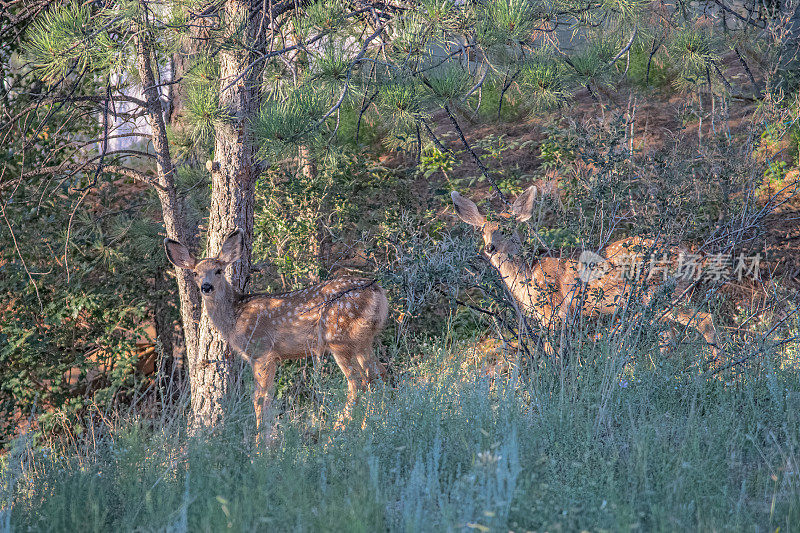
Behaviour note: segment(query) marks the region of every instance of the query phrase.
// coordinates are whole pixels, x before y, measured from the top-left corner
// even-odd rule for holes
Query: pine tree
[[[445,117],[465,151],[502,198],[491,172],[464,136],[462,118],[490,86],[499,90],[498,116],[509,94],[514,94],[533,113],[564,106],[579,89],[601,102],[606,85],[626,75],[633,50],[649,50],[648,68],[657,54],[668,54],[680,71],[675,81],[683,89],[704,87],[706,91],[732,91],[718,58],[733,40],[695,26],[697,16],[673,6],[657,16],[642,0],[607,0],[602,2],[507,0],[468,2],[437,0],[383,2],[226,0],[223,4],[195,1],[163,3],[136,1],[57,4],[43,12],[28,33],[26,44],[32,74],[44,83],[36,104],[49,103],[102,117],[103,127],[98,155],[75,152],[84,160],[25,170],[25,174],[85,175],[85,185],[92,186],[105,175],[117,174],[148,184],[159,197],[166,236],[184,242],[195,243],[196,232],[177,177],[181,168],[192,168],[201,153],[210,152],[211,195],[205,255],[216,254],[225,235],[237,226],[245,230],[247,254],[228,273],[237,289],[244,290],[250,271],[255,186],[264,162],[293,157],[306,173],[339,143],[339,118],[344,110],[357,112],[359,124],[365,114],[375,114],[389,130],[387,145],[419,153],[429,147],[448,152],[431,121],[438,114]],[[186,272],[176,271],[195,421],[209,426],[219,421],[230,372],[226,348],[202,312],[197,290]],[[111,118],[131,121],[144,116],[153,132],[145,139],[151,150],[107,150]],[[167,86],[181,82],[185,125],[170,133],[163,115]],[[182,80],[164,81],[161,75],[176,53],[186,62]],[[131,96],[131,85],[143,86],[143,99]],[[133,166],[133,157],[144,162]]]

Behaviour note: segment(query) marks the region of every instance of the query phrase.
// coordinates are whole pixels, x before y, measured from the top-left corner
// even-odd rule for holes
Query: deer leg
[[[374,356],[371,345],[364,350],[356,354],[356,359],[360,366],[362,371],[362,375],[365,379],[362,383],[365,389],[372,386],[371,385],[376,379],[380,379],[385,382],[386,380],[386,370],[383,364]],[[362,431],[366,428],[368,419],[374,412],[374,406],[371,398],[368,396],[364,417],[361,424]]]
[[[553,358],[557,356],[557,354],[550,340],[551,332],[550,328],[542,328],[540,338],[544,352],[547,357]]]
[[[558,356],[561,361],[565,361],[567,337],[567,329],[569,317],[569,307],[567,306],[565,300],[558,309],[556,314],[553,317],[553,325],[559,328],[559,347]]]
[[[269,421],[272,417],[270,412],[274,382],[277,366],[275,359],[271,357],[265,357],[253,360],[253,369],[255,386],[253,402],[256,418],[256,440],[257,446],[260,442],[260,436],[265,415]]]
[[[348,398],[343,412],[334,427],[336,429],[342,429],[344,420],[349,420],[352,415],[352,409],[356,404],[358,399],[357,395],[361,382],[366,380],[357,359],[353,355],[349,350],[343,347],[335,347],[331,346],[331,351],[337,364],[345,376],[348,384]]]
[[[707,313],[699,311],[692,313],[673,309],[668,313],[667,317],[676,322],[685,326],[691,327],[700,333],[711,348],[714,360],[718,365],[721,361],[722,352],[717,344],[716,330],[711,315]]]
[[[355,356],[365,378],[365,379],[362,383],[364,389],[366,387],[377,379],[386,380],[386,371],[385,366],[368,350],[359,353]]]
[[[366,357],[360,354],[356,354],[354,358],[355,363],[359,366],[361,380],[360,381],[359,390],[363,391],[367,389],[372,379],[372,373],[369,364]]]
[[[665,355],[671,350],[674,341],[676,336],[676,333],[671,325],[668,325],[667,329],[664,330],[659,333],[659,350],[660,354]]]

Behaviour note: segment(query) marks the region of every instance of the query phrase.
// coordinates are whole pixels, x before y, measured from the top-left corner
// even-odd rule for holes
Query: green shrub
[[[132,219],[127,209],[105,218],[97,218],[86,208],[77,209],[71,225],[58,197],[43,201],[36,207],[19,211],[25,201],[9,209],[18,224],[14,236],[17,243],[28,243],[17,248],[6,226],[0,228],[0,300],[5,303],[0,316],[0,408],[4,422],[0,438],[5,445],[21,421],[32,420],[34,429],[45,434],[54,431],[82,432],[82,415],[92,403],[107,409],[137,390],[135,341],[152,308],[152,301],[164,297],[155,291],[151,281],[162,259],[157,246],[159,228],[151,223]],[[31,192],[25,183],[17,190],[20,199]],[[92,382],[86,379],[87,375],[96,375]],[[109,186],[103,191],[113,197]],[[67,227],[71,230],[65,247]]]

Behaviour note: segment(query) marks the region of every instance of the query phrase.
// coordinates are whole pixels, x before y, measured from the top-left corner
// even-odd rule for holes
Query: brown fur
[[[211,321],[233,350],[252,365],[255,379],[254,407],[259,430],[270,407],[277,364],[282,361],[331,353],[348,381],[348,414],[359,389],[364,389],[375,379],[385,377],[385,369],[373,354],[374,337],[382,330],[388,314],[388,304],[384,290],[373,280],[354,277],[342,277],[287,293],[242,295],[234,290],[224,275],[224,267],[239,258],[241,251],[241,233],[238,229],[227,238],[218,257],[197,261],[178,241],[165,240],[167,255],[174,265],[192,270]],[[207,293],[202,290],[204,286],[212,288]]]

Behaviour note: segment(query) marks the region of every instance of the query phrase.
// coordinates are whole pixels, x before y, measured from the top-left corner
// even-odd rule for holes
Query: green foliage
[[[186,101],[187,120],[191,128],[191,135],[198,142],[205,142],[213,138],[215,127],[220,123],[225,120],[225,111],[219,107],[219,92],[218,87],[207,85],[197,86],[193,87],[188,91]]]
[[[473,79],[469,72],[449,61],[447,64],[439,67],[429,76],[425,78],[426,83],[425,85],[433,98],[437,100],[442,100],[445,102],[452,101],[464,96],[474,83]]]
[[[34,430],[46,434],[56,431],[80,432],[83,413],[90,404],[105,409],[135,392],[139,382],[135,375],[136,352],[134,342],[151,308],[151,300],[158,297],[148,280],[147,271],[163,261],[152,245],[158,241],[158,226],[131,218],[130,208],[104,219],[97,219],[85,208],[76,210],[71,224],[56,195],[34,206],[23,199],[43,184],[30,183],[20,186],[16,193],[16,201],[5,211],[15,222],[14,243],[6,225],[1,229],[0,278],[0,358],[0,410],[4,421],[0,437],[5,444],[17,430],[16,423],[30,418]],[[64,246],[66,227],[71,229],[68,246]],[[104,193],[113,198],[113,187],[106,187]]]
[[[336,138],[337,144],[351,148],[370,148],[379,147],[387,133],[385,125],[381,121],[377,114],[367,111],[361,116],[360,111],[361,101],[355,104],[343,105],[338,115],[338,128],[336,132]]]
[[[600,85],[604,85],[608,83],[610,70],[608,64],[614,56],[616,51],[609,40],[602,40],[604,41],[594,42],[570,59],[574,66],[571,75],[574,79],[575,83],[585,86],[592,84]]]
[[[539,156],[542,161],[542,169],[546,171],[555,170],[561,168],[575,160],[575,143],[569,131],[564,131],[556,125],[547,126],[547,138],[540,143],[540,154]]]
[[[466,21],[465,14],[453,0],[423,0],[418,3],[417,8],[421,13],[424,18],[430,25],[432,33],[443,32],[450,32],[462,30]]]
[[[538,230],[539,235],[541,236],[546,245],[552,249],[575,249],[579,248],[581,243],[579,235],[570,228],[562,227],[555,227],[553,228],[542,228]],[[538,242],[529,239],[530,246],[535,249],[539,246]]]
[[[678,68],[678,74],[674,82],[677,88],[684,89],[704,82],[712,69],[712,63],[718,59],[717,40],[710,30],[702,30],[690,28],[684,28],[673,36],[668,46],[669,52],[675,64]]]
[[[254,260],[269,262],[283,284],[275,286],[274,275],[270,288],[277,290],[298,288],[308,283],[309,278],[324,278],[328,275],[320,258],[324,248],[333,247],[327,253],[335,253],[328,261],[337,261],[342,258],[339,246],[343,246],[345,254],[352,253],[354,246],[360,246],[364,234],[385,220],[386,213],[395,203],[410,204],[410,192],[389,170],[373,164],[358,151],[340,147],[335,154],[323,159],[324,152],[311,152],[310,157],[321,162],[318,172],[304,173],[301,168],[291,174],[276,168],[267,173],[258,184],[255,218]]]
[[[258,115],[253,120],[251,127],[256,140],[262,148],[261,152],[264,157],[283,155],[303,144],[313,142],[319,133],[315,126],[323,117],[329,105],[329,99],[316,90],[310,87],[291,90],[285,98],[275,96],[264,103]]]
[[[488,46],[495,44],[510,44],[528,40],[533,32],[539,25],[544,14],[541,10],[542,4],[526,0],[489,0],[479,5],[478,22],[478,36]]]
[[[570,93],[565,85],[565,70],[554,61],[534,61],[528,63],[523,67],[519,78],[523,93],[528,99],[530,109],[534,112],[546,111],[560,107],[570,97]]]
[[[648,4],[647,0],[603,0],[601,4],[603,9],[614,16],[624,21],[634,21],[636,18]]]
[[[379,114],[383,117],[389,131],[388,135],[383,141],[388,148],[406,147],[415,142],[419,119],[424,116],[423,107],[418,95],[419,90],[414,84],[406,82],[391,82],[380,86],[376,101]]]
[[[302,28],[313,28],[322,31],[335,33],[342,30],[342,18],[346,13],[346,6],[341,0],[321,0],[308,5],[298,18],[298,26]]]
[[[329,191],[330,184],[324,179],[314,176],[310,177],[301,173],[288,177],[279,172],[273,172],[260,181],[257,194],[259,208],[255,215],[255,227],[254,258],[270,261],[281,280],[288,284],[287,290],[301,287],[310,277],[319,278],[319,249],[315,250],[312,243],[319,245],[319,241],[322,237],[318,227],[322,214],[322,205]]]
[[[204,143],[212,139],[216,126],[226,119],[225,110],[220,107],[219,97],[220,85],[220,73],[218,60],[203,55],[197,58],[189,69],[184,82],[187,90],[186,101],[186,119],[190,129],[190,136],[196,143]]]
[[[338,89],[338,84],[343,83],[346,79],[351,66],[350,61],[350,55],[340,43],[336,43],[325,47],[319,55],[315,57],[313,62],[314,70],[314,76],[323,83],[329,86],[333,89]]]
[[[418,167],[419,171],[422,172],[424,177],[428,178],[437,172],[441,172],[448,180],[449,173],[452,172],[455,160],[451,152],[443,152],[435,147],[431,147],[424,150],[420,158],[420,163]]]
[[[783,181],[786,176],[789,166],[787,162],[782,160],[774,161],[769,163],[764,173],[764,177],[768,184],[772,186],[783,186]]]
[[[427,54],[426,48],[429,43],[429,36],[428,32],[429,28],[427,21],[422,13],[411,11],[398,18],[394,27],[394,35],[392,36],[390,49],[396,59],[398,64],[402,65],[406,63],[410,60],[418,61],[424,58]]]
[[[51,8],[30,28],[26,45],[26,53],[33,58],[35,72],[47,83],[51,85],[61,83],[71,74],[80,74],[86,71],[100,71],[108,67],[109,61],[105,51],[115,47],[113,40],[103,28],[97,26],[90,7],[86,4],[71,3]]]
[[[503,169],[504,159],[508,152],[529,148],[533,143],[533,141],[521,141],[513,139],[509,139],[505,134],[490,134],[482,137],[474,143],[474,146],[480,150],[493,162],[493,165]]]
[[[522,192],[522,187],[531,177],[530,175],[522,174],[518,163],[507,165],[505,158],[511,153],[524,153],[530,150],[529,155],[533,157],[532,148],[534,144],[533,140],[522,141],[514,139],[510,139],[504,134],[494,134],[490,133],[475,140],[472,146],[481,156],[487,165],[493,169],[492,178],[501,189],[512,194]],[[456,177],[451,180],[453,188],[465,188],[472,187],[478,184],[486,184],[489,179],[482,173],[476,176],[470,176]]]
[[[472,264],[475,258],[475,244],[473,235],[465,236],[446,232],[442,222],[434,219],[430,210],[417,217],[409,211],[404,210],[381,225],[375,238],[377,248],[385,246],[391,248],[391,254],[387,259],[390,266],[381,276],[381,284],[394,295],[392,301],[398,317],[397,335],[411,328],[435,334],[443,327],[441,311],[447,304],[442,295],[456,295],[472,287],[472,281],[469,277],[465,278],[464,273],[474,271]]]
[[[503,79],[494,77],[484,83],[478,92],[472,94],[469,100],[471,106],[477,107],[476,113],[482,120],[498,122],[518,120],[523,115],[526,107],[523,103],[524,93],[522,97],[516,87],[510,87],[503,96],[502,106],[500,105]]]
[[[667,89],[673,81],[675,73],[668,55],[659,50],[655,53],[651,60],[651,48],[646,45],[634,45],[631,49],[628,70],[628,78],[634,82],[637,86],[644,88],[651,87],[655,87],[659,89]],[[648,74],[648,62],[649,64],[649,77]]]
[[[764,126],[752,155],[756,159],[765,163],[763,171],[764,182],[759,190],[764,193],[767,187],[774,193],[774,188],[782,188],[787,185],[784,180],[793,163],[797,163],[800,151],[800,129],[791,117],[796,116],[795,105],[781,105],[775,110],[780,114],[772,117]]]
[[[586,370],[581,380],[566,384],[557,372],[540,372],[529,382],[498,364],[489,375],[478,376],[473,345],[418,339],[419,360],[400,366],[395,387],[366,394],[344,431],[330,431],[334,412],[322,430],[306,433],[310,419],[283,420],[277,444],[256,454],[241,439],[252,438],[252,415],[243,415],[250,402],[233,403],[229,425],[214,434],[187,437],[172,422],[149,432],[141,419],[125,419],[95,428],[104,437],[90,440],[77,451],[70,445],[27,451],[24,463],[12,455],[5,469],[11,524],[13,528],[101,531],[129,531],[142,529],[320,531],[442,531],[467,527],[480,530],[645,530],[698,529],[746,530],[763,526],[789,531],[800,517],[792,459],[798,450],[797,371],[772,369],[746,374],[747,387],[728,386],[675,371],[669,361],[620,376],[614,372],[614,357],[598,348],[595,371]],[[340,407],[344,391],[329,400],[332,412]]]
[[[6,143],[1,153],[4,224],[0,228],[0,419],[0,443],[6,449],[10,438],[27,425],[32,435],[77,434],[83,429],[83,418],[89,406],[108,411],[136,394],[141,381],[135,374],[135,340],[152,309],[152,300],[165,297],[151,286],[156,267],[164,263],[160,253],[154,257],[159,229],[149,208],[153,198],[131,182],[109,180],[104,172],[96,177],[85,172],[52,176],[24,175],[46,166],[74,163],[86,154],[98,155],[89,145],[76,152],[76,143],[98,136],[97,114],[81,113],[59,103],[41,102],[37,108],[40,114],[25,116],[23,126],[15,122],[4,123]],[[66,4],[53,7],[29,32],[35,37],[22,52],[28,54],[34,48],[51,72],[33,70],[38,77],[71,75],[70,84],[82,74],[81,69],[108,65],[91,55],[104,46],[107,35],[97,32],[99,21],[87,5]],[[9,117],[32,105],[29,91],[19,89],[32,72],[26,67],[18,68],[4,56],[2,70],[9,89],[3,97]],[[82,90],[96,86],[90,76],[84,76]],[[4,49],[13,55],[22,48],[16,43]]]

